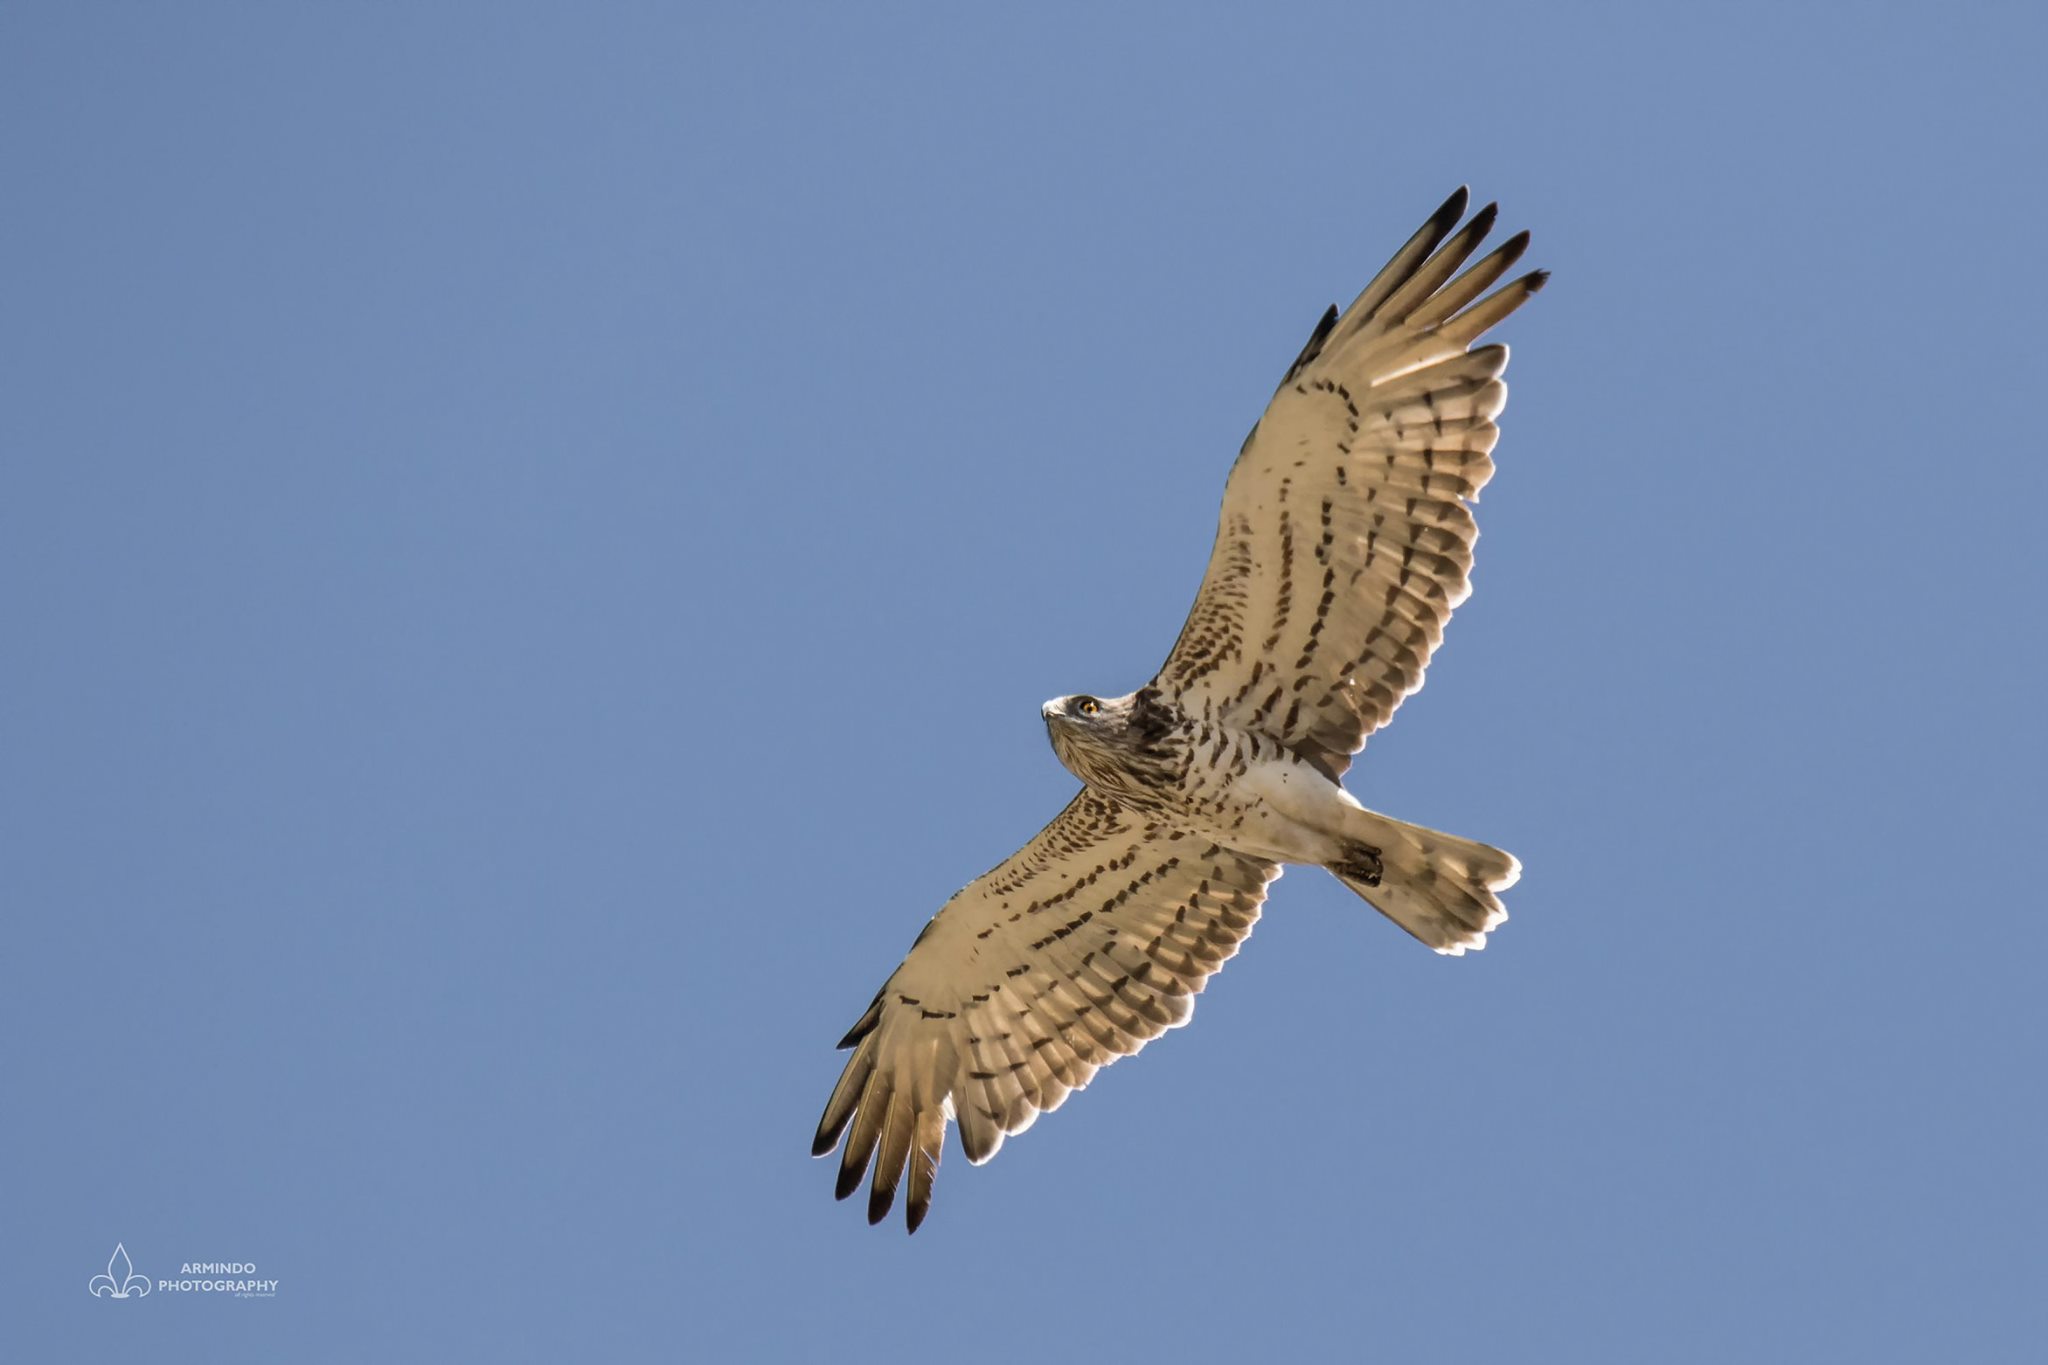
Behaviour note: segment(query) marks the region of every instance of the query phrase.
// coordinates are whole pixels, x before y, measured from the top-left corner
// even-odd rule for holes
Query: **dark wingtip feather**
[[[814,1138],[811,1153],[814,1157],[823,1157],[829,1155],[837,1146],[847,1121],[843,1119],[838,1125],[828,1127],[822,1119]]]
[[[1291,381],[1308,365],[1320,355],[1324,344],[1336,325],[1339,317],[1339,309],[1332,303],[1325,311],[1295,360],[1288,369],[1282,381],[1282,386]]]
[[[1530,245],[1531,233],[1525,229],[1506,239],[1486,258],[1494,279],[1504,273],[1520,259]]]
[[[836,1050],[846,1050],[855,1046],[878,1025],[881,1013],[883,991],[878,991],[870,1006],[836,1045]]]
[[[1461,184],[1443,203],[1430,220],[1430,225],[1447,234],[1462,219],[1469,203],[1469,187]]]
[[[1521,282],[1526,294],[1533,294],[1541,290],[1548,282],[1552,273],[1546,269],[1534,271],[1523,277]]]
[[[914,1233],[924,1220],[931,1204],[936,1173],[942,1155],[946,1125],[942,1110],[927,1110],[920,1114],[909,1161],[909,1180],[906,1202],[907,1232]]]
[[[1301,359],[1297,361],[1297,367],[1318,352],[1338,320],[1339,310],[1336,304],[1332,303],[1326,309],[1320,318],[1303,350]]]
[[[1489,202],[1480,209],[1467,226],[1467,230],[1475,243],[1482,241],[1491,231],[1498,217],[1499,207],[1497,202]]]
[[[1461,185],[1403,245],[1372,279],[1340,320],[1338,330],[1347,334],[1355,331],[1376,316],[1381,306],[1411,280],[1456,228],[1469,203],[1469,189]]]
[[[859,1187],[866,1170],[866,1164],[864,1160],[858,1167],[843,1163],[836,1181],[834,1194],[836,1200],[844,1201]]]
[[[867,1220],[870,1226],[879,1225],[887,1216],[894,1202],[895,1187],[893,1182],[887,1185],[877,1185],[871,1191],[867,1213]]]

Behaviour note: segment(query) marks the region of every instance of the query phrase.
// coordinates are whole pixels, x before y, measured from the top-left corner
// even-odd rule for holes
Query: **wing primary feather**
[[[1469,201],[1469,189],[1461,185],[1390,260],[1364,289],[1343,316],[1346,330],[1356,329],[1372,318],[1379,307],[1432,253],[1463,217]]]
[[[827,1103],[814,1138],[812,1154],[817,1157],[828,1155],[836,1145],[855,1111],[856,1103],[873,1071],[875,1049],[867,1048],[857,1053],[844,1070]]]
[[[890,1106],[890,1088],[884,1076],[876,1075],[864,1090],[842,1157],[841,1167],[835,1187],[835,1199],[844,1200],[859,1186],[881,1135],[882,1120]]]
[[[1498,215],[1498,203],[1488,203],[1462,228],[1442,244],[1378,309],[1379,318],[1388,324],[1402,321],[1457,272],[1492,229]]]
[[[880,1018],[883,1002],[883,993],[887,990],[886,984],[879,990],[867,1009],[860,1018],[835,1046],[838,1051],[852,1048],[876,1027]]]
[[[907,1232],[915,1234],[929,1210],[936,1171],[942,1156],[945,1132],[945,1113],[936,1107],[920,1111],[917,1122],[914,1147],[910,1155],[909,1181],[906,1202]]]
[[[1550,271],[1538,270],[1523,276],[1493,293],[1442,325],[1438,333],[1460,345],[1466,345],[1510,315],[1548,282]]]
[[[1408,320],[1410,326],[1420,330],[1432,327],[1468,304],[1496,281],[1523,255],[1530,243],[1530,233],[1525,230],[1511,237],[1452,282],[1420,305]]]
[[[889,1105],[875,1159],[868,1209],[868,1222],[872,1225],[880,1223],[890,1211],[909,1154],[914,1118],[911,1095],[898,1091]]]
[[[1319,356],[1325,342],[1336,324],[1339,315],[1336,307],[1333,303],[1324,312],[1309,338],[1283,378],[1281,388],[1293,379]]]

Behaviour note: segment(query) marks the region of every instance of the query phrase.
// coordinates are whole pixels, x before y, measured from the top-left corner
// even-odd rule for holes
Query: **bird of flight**
[[[967,1160],[978,1165],[1106,1065],[1190,1018],[1194,997],[1250,932],[1268,887],[1287,863],[1319,866],[1438,953],[1476,950],[1507,916],[1497,895],[1519,877],[1518,861],[1492,847],[1364,810],[1339,784],[1352,757],[1421,682],[1453,609],[1467,597],[1477,527],[1468,505],[1492,475],[1508,348],[1474,343],[1544,285],[1548,272],[1530,272],[1489,293],[1528,246],[1524,231],[1460,272],[1495,224],[1491,203],[1462,225],[1469,195],[1460,187],[1344,310],[1325,312],[1240,452],[1225,487],[1217,538],[1192,610],[1168,658],[1152,681],[1125,696],[1066,695],[1042,707],[1053,749],[1084,787],[1030,843],[947,901],[838,1046],[853,1050],[815,1132],[814,1155],[827,1155],[846,1139],[835,1193],[844,1200],[872,1166],[869,1222],[886,1217],[907,1168],[907,1224],[913,1233],[927,1215],[948,1121],[957,1120]]]

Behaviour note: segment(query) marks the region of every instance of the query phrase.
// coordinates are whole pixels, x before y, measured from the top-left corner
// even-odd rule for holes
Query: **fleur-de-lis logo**
[[[118,1244],[108,1263],[106,1273],[94,1276],[88,1287],[94,1296],[121,1299],[146,1296],[150,1291],[150,1283],[147,1278],[134,1272],[124,1245]]]

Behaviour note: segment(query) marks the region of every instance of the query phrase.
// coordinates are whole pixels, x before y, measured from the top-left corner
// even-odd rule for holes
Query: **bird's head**
[[[1169,721],[1151,688],[1121,697],[1104,699],[1087,693],[1064,696],[1046,702],[1041,709],[1052,746],[1064,766],[1084,781],[1113,792],[1128,783],[1142,767],[1158,758],[1157,747]]]

